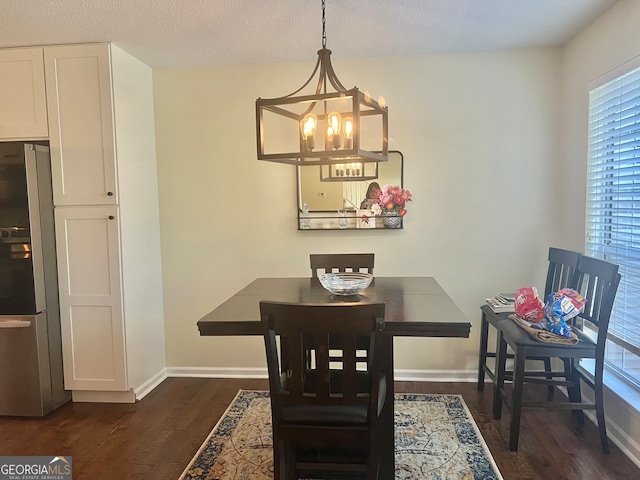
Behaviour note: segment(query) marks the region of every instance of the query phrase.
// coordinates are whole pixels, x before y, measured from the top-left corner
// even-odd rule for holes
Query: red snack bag
[[[538,296],[537,288],[533,287],[524,287],[517,290],[515,294],[515,309],[516,313],[519,317],[532,323],[539,323],[544,317],[544,305]]]

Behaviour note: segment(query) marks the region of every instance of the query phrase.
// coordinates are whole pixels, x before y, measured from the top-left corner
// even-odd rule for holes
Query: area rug
[[[462,397],[457,395],[396,394],[394,418],[395,424],[395,480],[503,480],[501,475]],[[178,480],[273,480],[273,465],[269,392],[240,390],[227,410],[184,471]]]

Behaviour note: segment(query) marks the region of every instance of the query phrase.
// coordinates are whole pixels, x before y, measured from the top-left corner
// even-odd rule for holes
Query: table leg
[[[385,402],[381,415],[381,454],[379,470],[379,480],[393,480],[395,476],[395,446],[394,423],[394,380],[393,339],[393,335],[384,335],[383,339],[382,354],[382,370],[387,379],[387,386]]]

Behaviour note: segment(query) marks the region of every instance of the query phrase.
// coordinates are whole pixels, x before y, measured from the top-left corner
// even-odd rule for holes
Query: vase
[[[386,214],[386,213],[382,215],[383,224],[385,228],[396,228],[394,229],[400,228],[402,219],[401,217],[396,215],[397,214]]]
[[[310,229],[311,226],[310,223],[311,222],[310,217],[309,207],[307,203],[303,204],[303,208],[299,218],[300,228],[303,229]]]

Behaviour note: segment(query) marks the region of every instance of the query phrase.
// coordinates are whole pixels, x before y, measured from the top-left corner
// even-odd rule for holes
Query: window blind
[[[585,254],[619,264],[622,278],[617,294],[609,328],[610,337],[617,344],[607,346],[607,361],[640,384],[640,279],[640,68],[636,68],[592,90],[589,95],[589,134]]]

